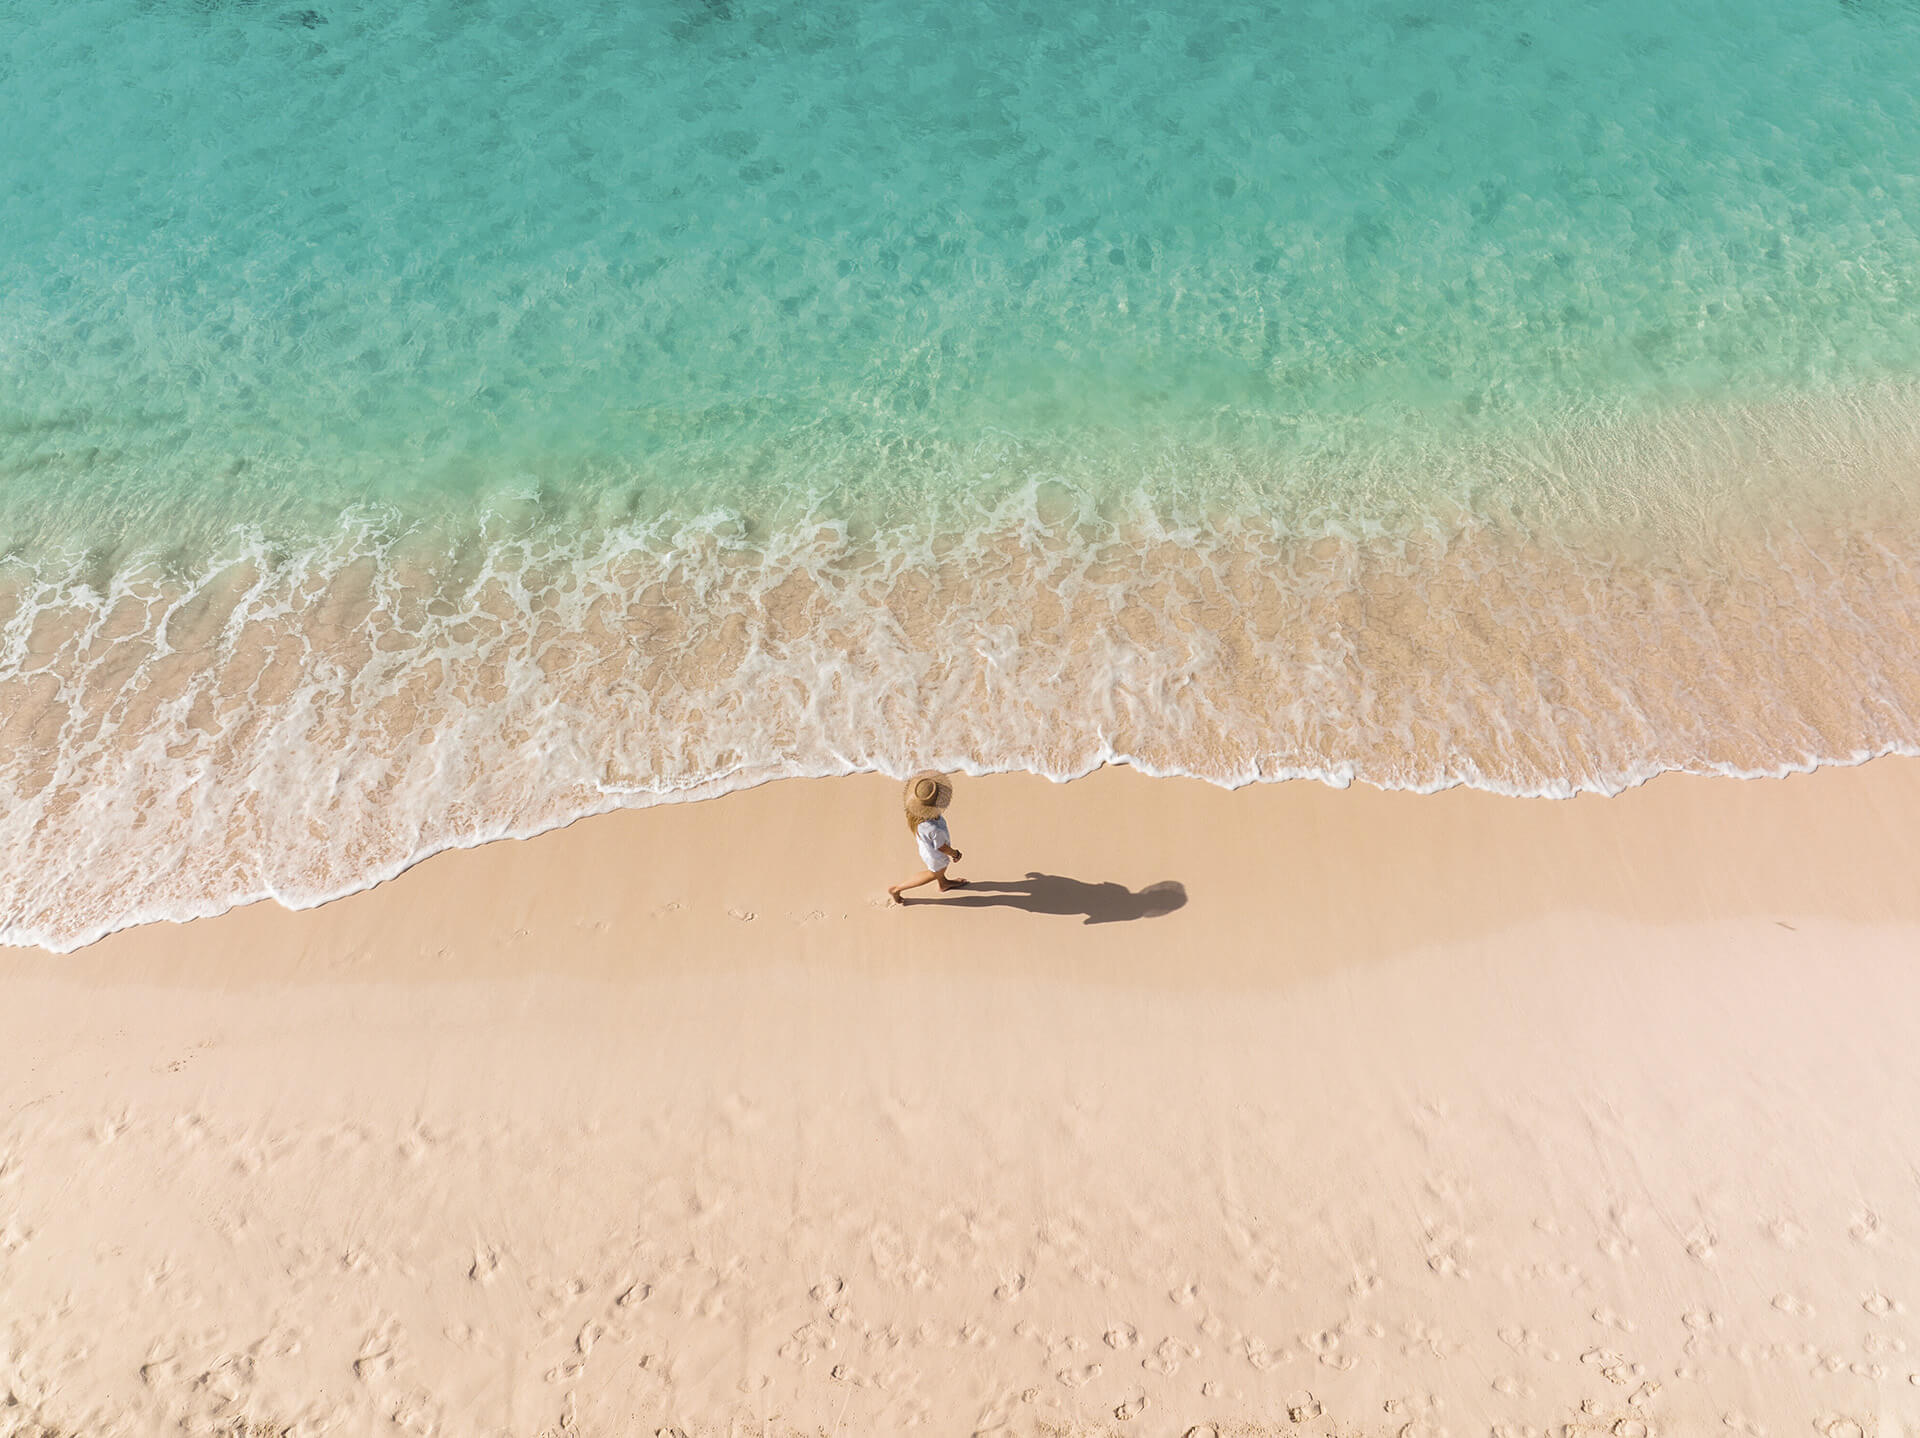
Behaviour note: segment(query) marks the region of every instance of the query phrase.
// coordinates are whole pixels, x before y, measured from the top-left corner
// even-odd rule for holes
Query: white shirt
[[[920,855],[927,869],[937,872],[946,869],[951,861],[942,851],[943,846],[950,846],[950,835],[944,815],[919,823],[915,832]]]

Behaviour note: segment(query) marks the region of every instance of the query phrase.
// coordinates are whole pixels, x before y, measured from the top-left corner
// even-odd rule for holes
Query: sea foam
[[[1488,479],[1496,455],[1455,461],[1484,481],[1451,506],[1362,505],[1349,493],[1323,512],[1193,504],[1029,478],[986,502],[958,486],[914,509],[863,512],[820,502],[759,514],[721,508],[579,528],[524,505],[450,528],[369,506],[310,544],[245,532],[203,557],[135,552],[102,570],[85,551],[8,559],[0,585],[0,939],[67,949],[137,920],[192,917],[265,896],[307,906],[386,878],[433,851],[543,830],[606,809],[705,797],[783,777],[940,767],[1072,777],[1114,761],[1229,785],[1300,777],[1425,790],[1463,783],[1519,796],[1614,792],[1666,770],[1758,776],[1910,749],[1920,740],[1920,533],[1909,499],[1907,398],[1889,391],[1868,404],[1803,406],[1566,435],[1530,456],[1513,486]],[[1557,508],[1536,469],[1609,465],[1611,486],[1578,476]]]

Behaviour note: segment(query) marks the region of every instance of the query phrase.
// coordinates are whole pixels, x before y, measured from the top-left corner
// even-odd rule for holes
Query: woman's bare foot
[[[962,879],[949,879],[943,876],[938,881],[940,891],[944,892],[949,889],[967,887],[968,880]]]
[[[895,905],[904,906],[904,900],[902,893],[899,889],[890,887],[888,890],[890,904]]]

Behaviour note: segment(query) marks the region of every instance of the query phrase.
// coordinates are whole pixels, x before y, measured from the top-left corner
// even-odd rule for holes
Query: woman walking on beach
[[[963,856],[952,844],[944,813],[952,798],[952,784],[943,774],[930,770],[918,773],[908,780],[905,789],[905,808],[908,826],[914,834],[925,870],[910,879],[889,888],[890,902],[904,905],[903,892],[935,882],[941,891],[965,886],[967,880],[948,877],[948,866]]]

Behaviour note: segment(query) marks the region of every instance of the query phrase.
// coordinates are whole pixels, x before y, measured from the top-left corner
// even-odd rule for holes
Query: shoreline
[[[1457,783],[1536,796],[1616,792],[1663,772],[1773,773],[1920,747],[1920,515],[1913,491],[1911,417],[1885,395],[1759,410],[1681,440],[1659,428],[1487,449],[1503,479],[1432,505],[1414,496],[1340,515],[1294,495],[1318,519],[1298,530],[1251,491],[1223,488],[1219,507],[1137,493],[1118,501],[1030,476],[982,500],[960,472],[938,513],[756,525],[748,513],[629,514],[576,530],[529,501],[515,522],[438,536],[364,512],[306,544],[235,532],[214,557],[98,552],[0,563],[0,940],[68,948],[128,923],[202,914],[265,895],[307,905],[361,890],[437,852],[546,831],[657,790],[696,797],[795,774],[894,772],[961,761],[1064,778],[1114,761],[1231,784],[1308,777],[1426,791]],[[1561,530],[1518,502],[1530,476],[1549,515],[1578,461],[1672,480],[1660,505],[1601,484],[1588,496],[1630,513]],[[1673,475],[1653,462],[1678,447],[1693,463]]]
[[[883,890],[915,861],[887,779],[789,781],[711,801],[600,815],[533,839],[435,855],[390,882],[306,912],[260,904],[211,919],[125,931],[71,954],[0,951],[0,1087],[17,1097],[0,1126],[0,1269],[11,1339],[0,1373],[22,1420],[94,1434],[362,1429],[380,1432],[927,1431],[1379,1434],[1704,1431],[1732,1418],[1773,1432],[1890,1433],[1920,1422],[1920,1203],[1902,1157],[1919,1147],[1920,760],[1886,759],[1767,782],[1664,777],[1618,797],[1532,804],[1456,788],[1436,795],[1284,784],[1231,791],[1111,769],[1063,786],[1027,775],[958,780],[951,824],[977,889],[889,912]]]
[[[1920,748],[1920,528],[1910,384],[1484,442],[1435,491],[1346,496],[1230,464],[1216,496],[1102,489],[1027,472],[976,490],[968,475],[994,457],[953,455],[939,505],[854,518],[834,506],[789,523],[720,505],[655,511],[614,485],[582,526],[533,495],[451,531],[369,503],[298,543],[232,527],[208,555],[166,547],[13,553],[0,567],[0,941],[68,948],[129,924],[198,915],[267,896],[307,906],[359,891],[438,852],[547,831],[654,789],[695,797],[800,774],[895,772],[960,761],[1063,778],[1116,762],[1228,784],[1306,778],[1425,791],[1460,783],[1540,797],[1617,792],[1664,772],[1768,774]]]
[[[1172,786],[1224,796],[1272,791],[1295,796],[1263,802],[1306,816],[1308,823],[1350,829],[1388,823],[1415,833],[1452,838],[1488,825],[1551,843],[1585,843],[1577,836],[1590,829],[1613,833],[1691,822],[1702,807],[1761,817],[1787,811],[1812,824],[1839,803],[1874,806],[1859,789],[1840,800],[1816,799],[1797,786],[1790,802],[1773,795],[1711,801],[1700,787],[1760,787],[1864,770],[1920,774],[1920,756],[1902,743],[1864,756],[1791,764],[1772,771],[1703,772],[1678,768],[1662,768],[1609,792],[1580,791],[1549,795],[1512,792],[1462,779],[1434,788],[1387,787],[1353,775],[1340,782],[1319,773],[1227,783],[1188,773],[1160,773],[1121,757],[1063,779],[1025,769],[974,773],[950,767],[959,785],[1020,789],[1023,805],[1048,804],[1047,790],[1075,790],[1078,797],[1115,783]],[[383,890],[427,865],[512,846],[536,845],[585,825],[632,822],[634,817],[737,804],[749,795],[783,813],[790,805],[766,798],[768,791],[800,790],[846,794],[850,785],[864,790],[860,813],[884,809],[891,776],[866,770],[843,774],[772,776],[735,788],[694,787],[687,796],[661,797],[642,805],[615,804],[531,830],[452,841],[335,894],[295,903],[269,891],[241,897],[218,909],[180,917],[164,914],[132,918],[64,948],[36,942],[0,942],[0,955],[72,956],[128,935],[184,928],[262,909],[293,915],[312,913]],[[1494,816],[1503,808],[1580,806],[1581,820]],[[1656,798],[1633,800],[1651,813],[1599,818],[1598,807],[1622,802],[1657,787]],[[1336,818],[1340,796],[1357,795],[1367,815]],[[1418,800],[1444,801],[1446,814],[1423,814],[1407,805]],[[706,842],[718,845],[719,814],[699,826]],[[1866,872],[1878,867],[1862,852],[1855,867]],[[1898,917],[1920,920],[1920,900]],[[1792,878],[1774,866],[1786,892],[1793,892]],[[1849,912],[1874,912],[1873,902],[1862,897],[1865,908]],[[1668,854],[1667,863],[1684,862],[1688,856]],[[1565,887],[1548,880],[1543,893]],[[1396,811],[1388,821],[1382,803]],[[634,835],[624,842],[648,842]]]

